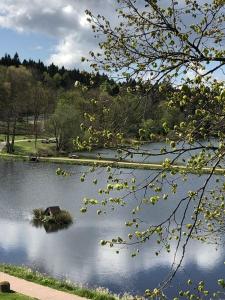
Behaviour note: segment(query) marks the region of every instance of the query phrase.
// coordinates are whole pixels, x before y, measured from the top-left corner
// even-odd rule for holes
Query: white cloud
[[[73,63],[74,64],[79,64],[81,60],[82,55],[84,54],[85,50],[82,51],[82,45],[79,44],[79,38],[76,33],[75,35],[71,34],[71,35],[66,36],[64,40],[61,40],[59,44],[57,45],[55,49],[55,53],[52,54],[48,60],[49,64],[53,62],[58,64],[59,65],[67,67],[71,67]]]
[[[87,20],[87,18],[85,14],[84,15],[80,17],[79,22],[82,27],[89,27],[90,25],[90,24]]]
[[[69,14],[73,13],[74,11],[73,7],[70,5],[65,6],[63,9],[62,9],[64,13]]]
[[[79,67],[81,56],[87,56],[89,51],[98,48],[98,41],[94,39],[94,37],[86,18],[84,11],[88,9],[98,13],[110,16],[112,11],[112,3],[116,2],[113,0],[85,0],[81,1],[77,0],[48,0],[47,2],[44,0],[35,0],[31,1],[25,0],[0,0],[0,27],[14,30],[23,33],[40,33],[52,37],[56,40],[56,44],[53,48],[52,53],[47,61],[48,63],[53,62],[59,65],[69,67]]]

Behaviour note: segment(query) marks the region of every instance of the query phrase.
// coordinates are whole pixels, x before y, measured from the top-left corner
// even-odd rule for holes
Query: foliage
[[[48,130],[53,133],[56,140],[56,150],[59,151],[72,148],[73,142],[72,142],[75,137],[80,134],[80,130],[81,116],[79,112],[79,109],[76,104],[76,96],[72,92],[68,92],[61,95],[60,96],[57,102],[56,108],[54,114],[53,113],[48,122]]]
[[[184,115],[180,112],[167,111],[166,106],[169,94],[173,89],[169,82],[164,82],[156,87],[146,97],[145,92],[145,86],[140,84],[137,89],[135,81],[117,83],[102,76],[100,81],[98,75],[91,74],[88,78],[91,79],[87,82],[82,80],[82,75],[76,83],[72,86],[63,86],[59,80],[64,76],[60,73],[54,73],[53,78],[46,71],[42,70],[45,73],[40,73],[39,64],[34,64],[32,69],[29,64],[7,66],[11,60],[7,58],[8,64],[1,66],[0,91],[0,114],[1,118],[0,127],[1,132],[5,134],[7,143],[6,146],[7,152],[13,153],[18,150],[14,142],[18,134],[29,135],[33,135],[35,139],[35,153],[38,149],[38,137],[45,135],[50,137],[54,136],[56,140],[56,152],[71,152],[73,148],[73,139],[76,139],[78,135],[87,141],[80,147],[82,143],[77,143],[78,148],[90,149],[89,145],[92,144],[92,147],[99,147],[104,146],[106,137],[111,136],[110,132],[117,132],[121,140],[123,136],[126,138],[134,138],[138,137],[141,123],[149,119],[153,119],[155,131],[162,135],[166,134],[161,125],[161,119],[167,119],[174,124],[178,122],[176,117]],[[97,85],[94,78],[98,78],[99,81]],[[110,142],[111,147],[116,139]],[[87,85],[83,86],[84,81]],[[79,124],[83,124],[81,128]]]
[[[109,21],[103,16],[98,15],[96,18],[90,11],[86,11],[88,17],[88,21],[92,23],[92,27],[97,36],[102,33],[106,38],[100,43],[101,53],[89,52],[94,59],[92,67],[97,70],[101,68],[107,71],[120,72],[124,76],[130,78],[135,75],[140,79],[149,76],[153,79],[159,81],[167,76],[173,78],[190,70],[192,70],[204,76],[213,72],[224,65],[224,51],[222,47],[224,36],[224,1],[213,0],[199,3],[193,0],[186,0],[182,2],[171,0],[166,3],[162,1],[143,0],[139,1],[131,0],[118,0],[118,7],[116,11],[120,21],[116,26],[111,25]]]
[[[38,221],[41,223],[47,223],[51,224],[52,223],[58,225],[69,225],[73,222],[73,218],[72,217],[68,211],[62,210],[59,212],[54,214],[48,215],[46,214],[44,209],[40,208],[38,209],[34,209],[33,212],[33,220],[34,222]]]
[[[224,177],[215,178],[215,170],[223,165],[225,152],[224,135],[225,89],[224,82],[216,79],[217,72],[223,71],[225,51],[223,46],[225,38],[224,23],[224,1],[213,0],[204,2],[192,0],[179,1],[171,0],[167,2],[158,0],[118,0],[118,7],[116,11],[119,20],[118,25],[113,25],[103,16],[94,16],[90,11],[86,11],[88,19],[97,38],[101,35],[100,53],[91,52],[89,62],[95,71],[104,70],[128,81],[135,80],[134,86],[128,86],[128,92],[139,94],[140,89],[143,100],[145,90],[146,99],[156,87],[167,93],[165,101],[161,101],[156,112],[159,126],[158,130],[167,136],[166,141],[168,145],[157,152],[146,151],[137,143],[130,146],[123,146],[124,132],[115,127],[106,126],[101,130],[96,126],[94,113],[87,115],[88,122],[84,123],[84,130],[90,130],[89,143],[78,141],[81,148],[85,145],[93,147],[93,139],[96,143],[101,136],[101,144],[105,147],[115,147],[119,153],[124,151],[129,158],[139,154],[145,157],[157,156],[162,159],[163,170],[147,177],[141,183],[134,177],[129,180],[121,175],[122,171],[117,172],[107,167],[108,177],[107,184],[99,190],[99,199],[84,199],[83,212],[88,212],[88,206],[94,205],[99,213],[106,212],[105,206],[124,206],[129,203],[132,193],[138,204],[134,203],[130,219],[125,222],[130,231],[127,237],[118,237],[101,241],[102,246],[118,247],[128,245],[134,248],[133,257],[139,254],[139,248],[146,242],[157,242],[159,249],[155,254],[174,251],[174,258],[169,275],[155,290],[145,292],[151,298],[164,298],[164,290],[170,284],[183,262],[187,247],[191,239],[196,239],[202,242],[219,244],[223,240],[224,228]],[[189,171],[196,172],[202,179],[196,189],[187,190],[167,216],[157,224],[142,219],[142,211],[157,205],[164,201],[172,201],[183,183],[189,180],[187,170],[171,170],[171,166],[181,160]],[[145,115],[139,128],[139,140],[153,139],[157,128],[152,120],[156,119]],[[203,299],[211,296],[202,284],[195,289],[200,292],[193,296],[190,291],[181,291],[181,295],[189,299]],[[202,170],[210,166],[212,171],[206,176],[202,176]],[[223,287],[223,278],[217,282]]]
[[[56,120],[55,123],[61,123],[58,121],[62,118],[63,114],[60,115],[60,104],[62,107],[60,95],[65,91],[73,89],[74,83],[77,80],[88,85],[98,86],[103,82],[108,80],[108,76],[97,74],[93,74],[86,72],[81,72],[78,70],[67,70],[64,68],[59,68],[53,64],[47,67],[41,61],[37,62],[30,60],[21,62],[17,53],[13,58],[6,54],[0,61],[0,119],[0,127],[1,133],[4,133],[6,137],[6,148],[8,153],[12,153],[15,151],[14,144],[15,138],[17,134],[34,135],[35,139],[35,148],[38,135],[42,135],[46,129],[45,124],[51,114],[55,113],[51,120]],[[64,108],[65,113],[70,112],[70,118],[64,119],[64,125],[61,124],[59,127],[68,128],[74,118],[77,119],[77,125],[79,117],[78,112],[70,109],[71,107]],[[58,152],[68,144],[71,146],[74,136],[76,130],[73,128],[74,133],[67,134],[62,138],[63,142],[57,143]],[[24,128],[21,132],[22,124]],[[65,121],[68,124],[65,126]]]
[[[60,88],[66,89],[70,89],[74,86],[74,82],[78,80],[84,84],[89,85],[91,81],[95,86],[99,86],[103,81],[108,81],[108,77],[104,74],[100,75],[99,73],[93,74],[83,71],[77,69],[69,70],[65,69],[64,67],[60,68],[52,63],[51,65],[47,66],[42,62],[40,60],[37,62],[31,59],[22,61],[20,59],[18,53],[16,53],[13,58],[8,54],[0,58],[0,65],[7,67],[13,66],[16,67],[22,66],[31,71],[34,75],[37,80],[48,85],[49,86],[55,89]]]
[[[29,86],[29,83],[31,79],[31,75],[29,71],[28,71],[23,67],[16,68],[14,67],[10,67],[8,68],[1,68],[0,93],[0,114],[1,118],[6,124],[6,142],[7,152],[13,152],[14,148],[15,133],[17,121],[20,116],[24,111],[26,104],[25,99],[27,99],[27,94]],[[12,138],[10,143],[10,134]]]

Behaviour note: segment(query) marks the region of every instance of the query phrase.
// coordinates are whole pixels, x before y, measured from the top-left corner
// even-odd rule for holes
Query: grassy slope
[[[34,154],[40,152],[48,153],[52,155],[55,155],[55,144],[45,144],[40,142],[42,141],[37,141],[37,149],[35,149],[35,144],[33,140],[31,141],[24,141],[16,142],[15,145],[15,150],[14,154],[17,155],[25,155]]]
[[[76,285],[64,281],[60,281],[44,275],[37,272],[35,272],[30,269],[23,267],[14,266],[10,265],[6,265],[2,264],[4,265],[0,265],[0,271],[16,277],[24,279],[33,282],[46,286],[62,291],[83,297],[90,299],[99,300],[115,300],[115,297],[107,292],[108,291],[98,291],[85,288],[76,286]]]

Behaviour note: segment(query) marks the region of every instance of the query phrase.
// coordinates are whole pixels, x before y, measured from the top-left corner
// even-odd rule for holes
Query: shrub
[[[73,223],[73,219],[69,212],[65,210],[61,210],[60,212],[53,214],[49,215],[45,214],[45,212],[43,208],[37,208],[33,210],[33,221],[34,225],[39,226],[41,225],[37,223],[46,224],[65,225],[69,225]]]

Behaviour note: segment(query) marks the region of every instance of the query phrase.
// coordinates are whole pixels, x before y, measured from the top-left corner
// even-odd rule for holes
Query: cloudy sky
[[[97,14],[99,13],[109,17],[111,16],[114,9],[115,0],[0,0],[0,36],[1,40],[0,49],[0,56],[8,53],[12,55],[17,51],[22,59],[27,58],[40,59],[47,63],[53,62],[58,65],[63,65],[68,68],[76,67],[80,67],[80,57],[87,55],[90,50],[96,49],[98,43],[94,37],[86,18],[84,11],[88,9]]]

